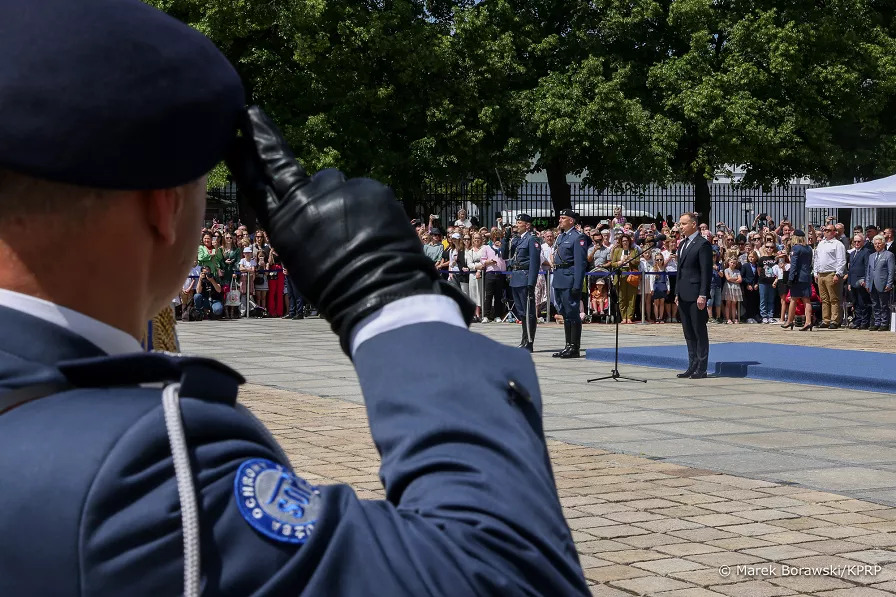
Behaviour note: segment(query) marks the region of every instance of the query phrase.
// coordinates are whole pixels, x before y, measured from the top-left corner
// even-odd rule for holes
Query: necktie
[[[686,238],[683,243],[681,248],[679,252],[679,259],[682,259],[686,251],[686,250],[690,243],[690,238]]]

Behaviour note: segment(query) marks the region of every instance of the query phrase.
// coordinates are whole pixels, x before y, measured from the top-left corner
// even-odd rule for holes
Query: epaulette
[[[181,396],[216,402],[235,404],[239,386],[246,381],[239,373],[216,360],[202,357],[192,357],[160,352],[137,352],[120,355],[98,357],[60,362],[57,366],[72,388],[115,387],[160,383],[179,383]]]

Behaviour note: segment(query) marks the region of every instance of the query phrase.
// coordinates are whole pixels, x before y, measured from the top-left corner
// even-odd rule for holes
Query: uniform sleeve
[[[529,266],[527,282],[529,286],[534,286],[537,282],[541,264],[541,244],[534,234],[530,234],[528,243],[529,247]]]
[[[527,354],[500,345],[467,330],[440,323],[420,323],[379,334],[360,345],[354,359],[367,406],[372,435],[382,457],[381,477],[388,497],[383,501],[359,500],[349,486],[339,485],[318,488],[313,533],[302,543],[289,542],[260,532],[238,505],[239,474],[248,462],[264,461],[290,468],[275,442],[257,420],[237,407],[184,398],[181,407],[199,496],[203,594],[243,596],[257,594],[359,595],[375,594],[388,596],[518,594],[563,595],[588,594],[568,527],[562,515],[541,426],[541,402],[533,364]],[[100,467],[84,504],[79,541],[82,593],[94,595],[147,594],[170,595],[183,592],[183,539],[177,488],[161,405],[142,417],[123,434]],[[455,371],[465,371],[473,384],[468,392],[457,392]],[[443,357],[437,362],[426,355],[437,345]],[[487,365],[481,354],[494,355]]]
[[[579,235],[575,242],[573,247],[574,269],[574,273],[573,288],[583,289],[584,277],[588,262],[588,252],[590,243],[584,235]],[[581,242],[584,238],[585,242]]]

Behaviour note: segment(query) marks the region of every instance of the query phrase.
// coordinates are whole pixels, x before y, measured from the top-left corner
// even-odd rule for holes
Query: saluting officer
[[[243,86],[233,68],[205,36],[138,0],[0,0],[0,331],[0,529],[0,593],[3,597],[131,595],[587,595],[588,591],[556,491],[541,424],[541,396],[530,356],[468,331],[473,305],[438,275],[390,189],[370,179],[347,179],[334,169],[307,176],[269,119],[257,107],[246,109]],[[355,367],[365,398],[372,436],[381,453],[385,501],[361,501],[347,485],[313,486],[296,473],[268,430],[235,401],[242,377],[216,361],[140,351],[147,321],[169,303],[195,260],[195,239],[204,217],[207,172],[225,156],[287,268],[297,276],[300,294],[321,309]],[[107,293],[106,256],[111,249],[126,268],[127,283]],[[59,251],[59,238],[86,225],[91,233],[77,238],[84,251]],[[473,385],[459,393],[447,371],[463,371]],[[443,350],[439,360],[427,357],[434,342]]]
[[[537,319],[537,307],[535,301],[535,289],[541,262],[541,243],[532,231],[532,218],[527,214],[518,214],[516,222],[516,230],[517,234],[510,243],[509,253],[510,257],[509,264],[511,270],[510,283],[514,300],[514,312],[522,324],[522,338],[519,346],[531,353],[533,350]]]
[[[580,215],[569,208],[560,212],[559,227],[562,231],[555,243],[554,269],[551,286],[555,289],[559,312],[563,317],[566,342],[565,348],[551,356],[559,358],[580,358],[582,322],[580,314],[580,304],[585,273],[587,268],[587,253],[590,243],[588,237],[577,230],[576,224]]]

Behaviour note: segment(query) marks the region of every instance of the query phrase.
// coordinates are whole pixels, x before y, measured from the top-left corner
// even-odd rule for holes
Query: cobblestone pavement
[[[559,493],[594,596],[653,595],[668,597],[814,595],[835,597],[890,595],[896,593],[896,508],[805,488],[743,478],[551,440],[549,446]],[[349,483],[363,499],[384,497],[377,473],[380,460],[370,438],[364,406],[338,398],[325,398],[257,385],[245,386],[239,398],[274,432],[298,472],[315,484]]]
[[[671,370],[622,366],[623,373],[648,379],[649,384],[604,382],[588,384],[585,380],[607,374],[611,364],[580,359],[560,361],[549,356],[563,345],[563,327],[543,325],[537,330],[535,360],[544,402],[546,433],[550,439],[770,482],[782,482],[896,506],[896,395],[846,390],[817,386],[732,378],[679,381]],[[354,370],[325,321],[314,319],[302,321],[250,320],[180,324],[177,329],[185,352],[214,357],[232,365],[254,383],[357,403],[363,400]],[[787,332],[773,325],[711,326],[715,342],[724,334],[762,334],[764,339],[791,342],[828,338],[840,348],[858,348],[871,336],[876,343],[892,338],[892,334],[847,331]],[[622,325],[622,345],[681,344],[680,325]],[[473,325],[473,330],[505,344],[517,345],[522,328],[512,324]],[[612,347],[614,339],[612,326],[588,325],[582,337],[586,347]],[[469,391],[470,383],[458,378],[458,391]],[[432,346],[432,354],[437,357],[439,346]]]

